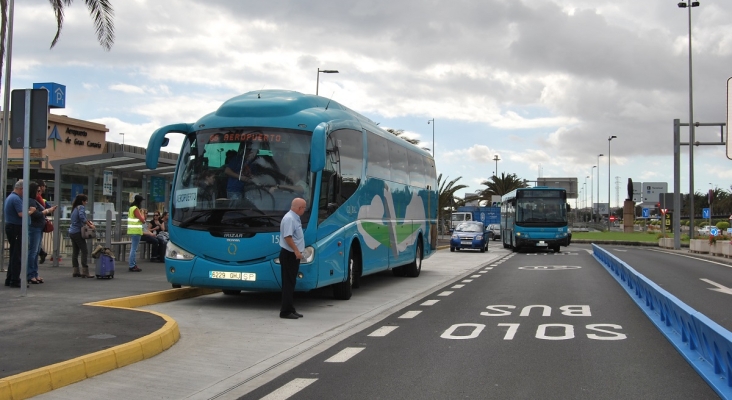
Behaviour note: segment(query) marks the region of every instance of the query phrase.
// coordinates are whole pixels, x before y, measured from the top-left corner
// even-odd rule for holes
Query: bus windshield
[[[282,217],[289,210],[293,198],[301,197],[307,200],[308,210],[311,205],[313,176],[309,171],[311,132],[269,128],[231,128],[204,130],[188,135],[180,154],[178,172],[173,185],[171,216],[173,224],[187,229],[208,230],[214,229],[245,234],[277,231]],[[301,218],[303,228],[307,225],[308,215],[307,211]]]
[[[566,225],[567,219],[565,200],[559,197],[519,197],[517,200],[516,215],[516,224],[522,224],[529,227],[533,222],[543,226],[554,226],[553,222],[560,226]]]

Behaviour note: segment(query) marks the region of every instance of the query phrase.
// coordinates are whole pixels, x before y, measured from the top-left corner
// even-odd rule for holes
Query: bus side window
[[[328,137],[326,147],[326,161],[325,166],[322,172],[321,181],[321,189],[319,197],[318,222],[322,222],[335,212],[337,208],[337,200],[340,184],[338,169],[339,169],[339,160],[338,149],[332,136]]]

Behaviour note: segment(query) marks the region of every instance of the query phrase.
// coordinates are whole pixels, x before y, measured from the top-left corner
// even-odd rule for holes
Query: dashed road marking
[[[440,301],[438,300],[427,300],[420,305],[425,306],[430,306],[435,304]]]
[[[465,286],[466,285],[457,284],[453,286],[452,285],[451,289],[459,289]]]
[[[365,349],[363,348],[347,347],[325,361],[326,362],[334,362],[332,363],[341,362],[345,362],[360,352]]]
[[[283,400],[288,398],[294,395],[304,388],[318,380],[316,379],[308,379],[298,378],[289,382],[283,386],[273,392],[262,398],[262,400]]]
[[[398,328],[398,326],[383,326],[368,335],[370,337],[384,337]]]
[[[436,296],[448,296],[452,294],[454,292],[452,291],[444,291],[440,293]]]
[[[421,313],[423,311],[409,311],[407,312],[397,318],[404,319],[410,319],[415,317]]]
[[[480,275],[474,275],[470,276],[470,278],[478,278],[482,276]]]
[[[461,283],[469,283],[473,281],[472,279],[468,279],[461,281]]]

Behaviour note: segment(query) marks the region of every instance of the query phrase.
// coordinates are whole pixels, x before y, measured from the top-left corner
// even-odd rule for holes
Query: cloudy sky
[[[677,7],[677,0],[382,0],[340,1],[304,0],[279,1],[213,0],[113,0],[116,41],[109,53],[99,46],[87,9],[81,0],[68,7],[60,42],[49,50],[57,26],[48,0],[16,0],[11,87],[15,89],[31,87],[33,82],[56,82],[67,86],[67,108],[53,112],[105,124],[110,129],[106,140],[127,143],[146,147],[150,133],[162,125],[197,120],[231,97],[254,89],[285,89],[314,94],[318,68],[339,70],[340,74],[321,74],[319,93],[352,108],[388,128],[402,129],[432,150],[434,118],[434,147],[438,173],[468,185],[471,193],[484,188],[480,183],[494,174],[498,154],[498,173],[516,173],[519,178],[577,177],[586,194],[608,201],[608,136],[617,135],[611,143],[611,202],[623,201],[628,177],[637,182],[667,182],[673,191],[673,120],[689,121],[688,12]],[[727,80],[732,74],[732,2],[704,1],[692,11],[694,121],[709,123],[726,122]],[[694,148],[695,190],[703,193],[713,186],[730,191],[732,167],[724,146],[701,146]],[[682,146],[681,191],[689,192],[689,149]],[[720,127],[697,128],[697,141],[720,142]],[[682,128],[682,141],[688,141],[688,128]],[[600,153],[599,186],[596,166]]]

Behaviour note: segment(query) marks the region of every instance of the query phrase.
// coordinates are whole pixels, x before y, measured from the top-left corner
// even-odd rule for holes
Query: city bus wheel
[[[392,268],[392,272],[393,276],[398,277],[404,277],[406,274],[404,268],[405,267],[394,267],[396,268]]]
[[[406,275],[409,277],[417,277],[420,275],[423,257],[423,247],[421,238],[419,238],[417,244],[414,261],[404,267],[406,270]]]
[[[347,300],[351,298],[352,294],[353,279],[354,267],[356,261],[354,255],[353,246],[349,252],[346,273],[347,275],[344,281],[333,285],[333,290],[334,298],[340,300]]]
[[[225,295],[236,295],[240,294],[241,290],[235,290],[225,289],[221,292]]]

